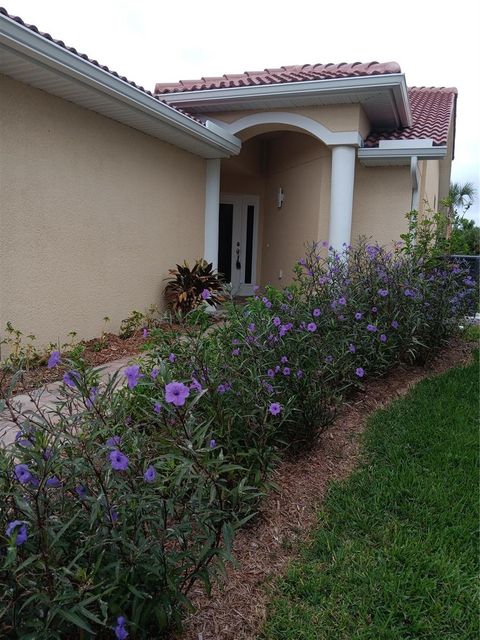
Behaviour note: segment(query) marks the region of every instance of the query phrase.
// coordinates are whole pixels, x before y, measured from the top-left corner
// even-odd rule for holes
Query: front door
[[[219,238],[218,261],[218,272],[224,275],[227,281],[231,283],[233,296],[247,296],[253,294],[256,281],[256,265],[258,218],[258,197],[254,196],[221,194],[219,212]]]

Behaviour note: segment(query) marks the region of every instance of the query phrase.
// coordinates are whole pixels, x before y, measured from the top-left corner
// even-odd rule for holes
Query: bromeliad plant
[[[177,268],[169,270],[170,277],[164,291],[166,299],[170,307],[176,312],[184,315],[196,308],[204,302],[213,307],[217,306],[224,300],[222,279],[215,272],[212,264],[204,260],[197,260],[192,268],[185,262],[181,265],[176,264]]]

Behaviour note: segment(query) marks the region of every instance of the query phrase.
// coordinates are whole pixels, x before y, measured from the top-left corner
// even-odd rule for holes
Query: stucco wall
[[[40,343],[64,339],[69,330],[76,330],[81,338],[99,335],[104,315],[111,318],[111,328],[115,330],[132,309],[145,310],[150,304],[160,302],[167,269],[180,260],[203,256],[205,160],[94,113],[0,75],[0,225],[0,323],[2,331],[7,319],[26,333],[35,332]]]
[[[322,124],[332,132],[349,131],[359,131],[365,138],[370,130],[370,125],[363,109],[360,104],[341,104],[337,105],[287,108],[266,109],[270,112],[286,112],[303,116],[308,117]],[[215,112],[211,114],[205,114],[205,117],[220,120],[224,122],[231,123],[241,118],[258,112],[260,110],[237,110],[239,111],[219,112]],[[248,131],[239,137],[249,137]],[[256,130],[255,135],[261,131]]]
[[[331,153],[323,144],[307,135],[285,132],[282,136],[273,140],[270,146],[267,181],[266,185],[262,250],[263,254],[261,279],[263,284],[286,284],[291,280],[293,267],[296,261],[304,255],[304,244],[328,235],[328,208],[322,210],[322,193],[328,188],[326,179],[329,175],[330,159]],[[281,210],[276,207],[276,195],[280,186],[284,192],[284,202]],[[281,270],[284,278],[279,278]]]
[[[439,160],[426,160],[421,163],[421,187],[419,197],[419,208],[421,214],[429,210],[438,210],[439,202]]]
[[[410,209],[411,203],[411,187],[410,168],[406,166],[364,167],[357,161],[355,171],[355,185],[353,205],[352,240],[356,239],[360,236],[372,237],[381,244],[387,244],[400,239],[400,234],[407,230],[407,222],[405,216]]]

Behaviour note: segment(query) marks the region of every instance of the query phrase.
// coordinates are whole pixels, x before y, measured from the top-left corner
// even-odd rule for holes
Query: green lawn
[[[479,640],[477,591],[478,515],[478,356],[474,364],[422,382],[405,398],[374,414],[367,425],[365,447],[369,462],[345,482],[337,484],[330,490],[310,546],[277,586],[262,637],[271,640],[341,640],[345,639],[378,640],[420,639],[439,640]]]

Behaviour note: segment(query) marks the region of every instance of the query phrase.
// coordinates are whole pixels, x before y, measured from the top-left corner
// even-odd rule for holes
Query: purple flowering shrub
[[[1,637],[69,638],[94,637],[153,638],[179,619],[194,580],[202,579],[207,589],[223,561],[229,559],[233,532],[255,513],[259,498],[268,486],[270,473],[287,449],[301,452],[328,425],[341,401],[351,392],[400,362],[423,361],[453,334],[475,295],[475,282],[458,266],[400,246],[391,251],[362,241],[340,254],[323,255],[318,245],[311,245],[295,270],[295,283],[281,291],[270,287],[241,306],[229,305],[226,323],[212,328],[201,322],[186,323],[183,334],[173,331],[151,332],[148,354],[101,387],[94,373],[76,361],[64,377],[64,398],[52,415],[41,409],[18,416],[7,398],[20,432],[14,445],[0,453],[0,537],[2,607],[0,611]]]
[[[52,412],[41,408],[29,413],[18,412],[8,397],[4,399],[19,429],[15,442],[0,451],[0,590],[3,596],[0,611],[0,638],[32,637],[39,640],[122,637],[137,638],[159,637],[162,631],[177,622],[194,581],[202,580],[208,590],[212,578],[229,557],[234,529],[242,524],[231,507],[250,491],[231,480],[235,468],[211,439],[211,426],[197,424],[182,403],[186,391],[170,386],[160,399],[171,411],[149,409],[148,419],[157,430],[157,437],[133,422],[129,412],[133,395],[141,389],[144,379],[129,370],[125,389],[119,389],[123,375],[115,375],[102,387],[91,370],[83,369],[77,360],[72,384],[64,384],[61,401]],[[146,410],[141,422],[147,422]]]

